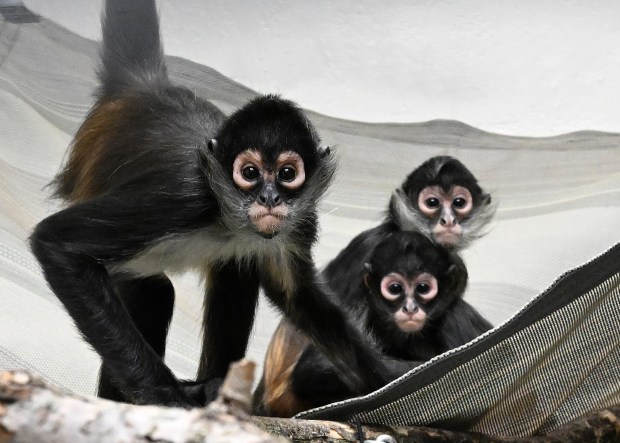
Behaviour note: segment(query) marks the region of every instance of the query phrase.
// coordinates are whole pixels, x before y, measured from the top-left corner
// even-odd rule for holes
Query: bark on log
[[[160,442],[164,443],[201,442],[236,442],[251,443],[286,442],[283,438],[271,435],[251,423],[249,413],[254,364],[249,362],[242,362],[232,366],[221,390],[218,399],[205,408],[191,410],[152,406],[139,406],[92,398],[80,397],[61,393],[48,387],[39,379],[24,371],[8,371],[0,374],[0,443],[17,442],[75,443],[98,442]]]
[[[289,438],[294,442],[358,442],[365,439],[374,440],[381,435],[387,435],[393,437],[398,443],[439,443],[448,442],[473,443],[620,443],[620,404],[612,407],[594,412],[567,424],[545,435],[522,438],[518,437],[507,437],[491,436],[477,433],[457,432],[439,429],[420,427],[362,426],[360,431],[354,426],[342,423],[325,421],[284,419],[261,417],[255,417],[254,422],[260,427],[275,435],[280,435]]]
[[[0,372],[0,443],[19,442],[73,443],[90,442],[169,442],[174,443],[207,441],[212,442],[337,442],[359,442],[360,438],[374,440],[381,435],[389,435],[401,443],[451,442],[492,443],[585,443],[603,443],[620,442],[620,405],[597,411],[572,422],[544,436],[524,438],[500,437],[419,427],[356,427],[344,423],[259,417],[249,417],[253,369],[253,363],[243,362],[232,366],[217,399],[206,408],[190,410],[150,406],[138,406],[64,394],[48,387],[39,379],[24,371]]]

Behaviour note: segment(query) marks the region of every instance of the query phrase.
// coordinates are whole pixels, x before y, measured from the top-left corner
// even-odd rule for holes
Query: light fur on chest
[[[294,281],[290,270],[292,255],[298,253],[285,236],[266,239],[252,233],[240,233],[232,235],[217,229],[206,228],[200,230],[163,239],[129,260],[110,267],[110,272],[124,272],[136,275],[147,276],[159,273],[177,274],[189,271],[196,271],[208,279],[212,269],[219,264],[234,260],[243,269],[244,264],[254,260],[258,265],[261,273],[267,273],[275,283],[288,293],[294,289]]]

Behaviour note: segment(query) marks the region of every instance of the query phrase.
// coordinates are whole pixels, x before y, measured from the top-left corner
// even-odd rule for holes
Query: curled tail
[[[98,73],[101,84],[99,91],[99,97],[113,96],[127,89],[141,89],[146,86],[150,89],[169,84],[168,80],[159,33],[159,25],[156,7],[154,0],[106,0],[104,15],[102,20],[103,44],[101,56],[102,63]]]
[[[143,118],[144,110],[152,108],[161,98],[159,93],[169,86],[160,39],[158,17],[154,0],[106,0],[102,20],[103,40],[99,72],[100,85],[96,93],[98,99],[93,106],[73,139],[65,165],[51,184],[55,196],[70,202],[79,202],[96,196],[106,191],[110,178],[121,167],[114,162],[129,163],[132,159],[127,140],[135,140],[140,138],[139,132],[144,126],[134,127],[135,122]]]

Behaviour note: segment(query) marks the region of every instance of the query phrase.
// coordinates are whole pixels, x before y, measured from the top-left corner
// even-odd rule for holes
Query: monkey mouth
[[[422,330],[425,324],[426,319],[426,315],[421,310],[414,314],[404,314],[399,312],[395,316],[396,324],[400,330],[406,333],[411,333],[416,332]]]
[[[421,331],[424,326],[424,321],[420,321],[415,319],[410,319],[412,320],[403,321],[398,323],[398,327],[404,332],[407,333],[411,333]]]
[[[461,239],[462,231],[459,225],[452,228],[442,228],[433,230],[433,236],[436,242],[442,245],[455,245],[459,243]]]
[[[254,203],[250,208],[248,212],[249,217],[252,224],[255,228],[263,237],[270,238],[279,232],[287,219],[288,211],[285,206],[277,206],[272,208],[268,208]]]

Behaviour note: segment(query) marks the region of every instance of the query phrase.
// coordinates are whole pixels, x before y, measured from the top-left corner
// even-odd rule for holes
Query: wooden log
[[[523,438],[494,436],[421,427],[355,426],[344,423],[324,421],[250,417],[251,393],[254,365],[245,361],[232,366],[216,401],[206,407],[190,410],[152,406],[139,406],[62,393],[45,385],[40,379],[24,371],[12,371],[0,373],[0,443],[19,442],[73,443],[92,442],[151,442],[176,443],[208,441],[213,442],[354,442],[377,439],[380,435],[386,435],[401,443],[435,443],[439,442],[486,443],[605,443],[620,442],[620,405],[593,412],[565,425],[546,435]]]
[[[151,442],[172,443],[195,442],[222,442],[259,443],[286,442],[283,438],[271,435],[255,426],[249,419],[249,410],[254,364],[250,362],[242,362],[232,366],[220,392],[218,399],[205,408],[187,409],[152,406],[140,406],[66,394],[48,387],[38,378],[24,371],[8,371],[0,374],[0,443],[17,442],[75,443],[98,442]]]
[[[258,426],[275,435],[285,436],[295,442],[357,442],[366,440],[374,440],[381,435],[386,435],[390,436],[400,443],[441,443],[448,442],[471,443],[609,443],[620,442],[620,404],[612,407],[590,413],[583,417],[573,421],[545,435],[526,437],[512,437],[492,436],[478,433],[458,432],[432,428],[418,427],[362,426],[360,430],[355,426],[343,423],[326,421],[283,419],[263,417],[254,417],[254,422]]]

